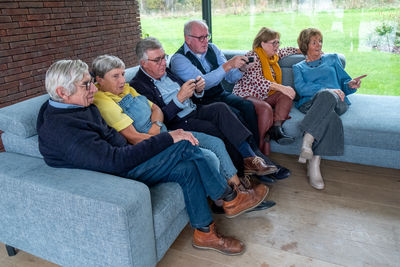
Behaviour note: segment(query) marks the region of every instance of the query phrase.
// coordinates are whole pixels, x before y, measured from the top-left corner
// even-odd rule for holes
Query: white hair
[[[45,84],[46,90],[50,96],[52,100],[59,102],[63,102],[63,99],[56,93],[56,88],[61,86],[65,88],[68,95],[71,95],[75,93],[77,89],[76,87],[76,83],[82,80],[85,74],[88,73],[88,65],[84,62],[78,59],[79,60],[60,60],[52,64],[49,68],[46,73],[45,80]]]
[[[192,31],[192,29],[193,25],[197,24],[201,25],[207,29],[208,31],[208,26],[204,20],[191,20],[187,22],[186,22],[184,26],[184,36],[188,36],[191,35]]]
[[[104,78],[104,75],[108,72],[114,69],[118,68],[125,69],[125,65],[123,61],[119,58],[115,56],[109,55],[105,54],[107,55],[102,55],[97,57],[92,63],[92,73],[94,77],[100,76],[98,77]]]

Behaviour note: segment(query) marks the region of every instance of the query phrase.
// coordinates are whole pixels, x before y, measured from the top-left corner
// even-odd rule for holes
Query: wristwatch
[[[163,125],[163,123],[159,121],[153,121],[152,124],[155,124],[161,128]]]

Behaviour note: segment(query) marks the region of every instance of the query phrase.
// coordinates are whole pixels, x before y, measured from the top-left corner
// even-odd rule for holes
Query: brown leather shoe
[[[223,206],[225,213],[226,218],[233,218],[241,214],[258,206],[264,199],[267,195],[269,191],[268,187],[264,185],[258,186],[254,189],[245,189],[242,185],[238,187],[234,185],[234,189],[237,194],[236,198],[231,201],[224,201]]]
[[[194,248],[214,250],[226,255],[239,255],[245,252],[245,245],[239,240],[232,237],[225,237],[219,234],[216,229],[214,221],[210,226],[210,230],[208,233],[202,232],[196,229],[194,231],[192,244]]]
[[[260,157],[256,156],[252,157],[250,157],[244,158],[244,172],[246,175],[250,175],[255,174],[260,176],[275,173],[277,170],[276,166],[272,165],[267,165],[265,161]]]

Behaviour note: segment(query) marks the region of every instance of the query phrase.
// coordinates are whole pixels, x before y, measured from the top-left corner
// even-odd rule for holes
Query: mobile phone
[[[353,79],[354,80],[359,80],[366,77],[368,75],[362,75],[360,76]]]
[[[251,56],[246,57],[248,58],[248,62],[245,63],[248,64],[254,62],[254,58],[255,57]]]

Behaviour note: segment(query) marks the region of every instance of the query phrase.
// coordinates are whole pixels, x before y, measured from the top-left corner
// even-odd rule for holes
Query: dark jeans
[[[344,132],[342,122],[339,116],[347,111],[348,107],[347,103],[345,101],[341,101],[338,95],[328,90],[321,90],[315,94],[313,98],[298,108],[301,112],[306,114],[301,123],[300,124],[300,129],[311,134],[315,140],[313,144],[313,151],[315,155],[328,156],[334,156],[343,155],[344,151]]]
[[[187,141],[182,141],[174,144],[154,157],[136,167],[128,173],[128,177],[142,182],[149,186],[166,182],[177,182],[181,187],[183,191],[185,202],[191,225],[195,228],[199,228],[209,225],[213,220],[208,205],[207,196],[214,200],[220,198],[223,194],[228,186],[225,178],[220,175],[218,170],[208,165],[202,153],[198,147],[191,144]]]
[[[259,138],[257,117],[256,112],[254,106],[251,101],[250,101],[226,91],[223,91],[222,93],[211,98],[192,98],[196,104],[205,104],[203,105],[210,104],[216,102],[222,102],[226,103],[244,125],[249,129],[253,136],[254,142],[258,145],[260,136]]]
[[[208,105],[198,105],[196,109],[184,118],[175,117],[168,125],[168,129],[183,129],[189,131],[194,131],[206,133],[206,134],[218,137],[223,140],[227,150],[237,170],[239,176],[243,174],[243,159],[238,150],[241,143],[248,140],[251,135],[251,133],[238,119],[235,115],[225,103],[218,102]]]

